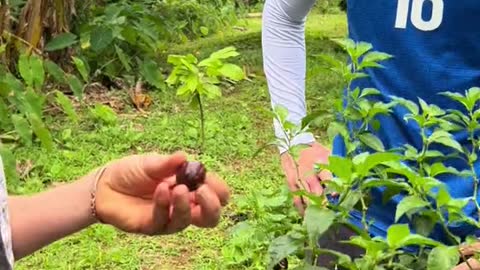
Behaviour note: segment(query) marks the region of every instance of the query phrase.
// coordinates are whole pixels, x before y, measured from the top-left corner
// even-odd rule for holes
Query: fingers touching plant
[[[173,65],[173,69],[166,82],[171,86],[179,86],[177,90],[177,95],[188,100],[199,108],[200,113],[201,133],[201,144],[203,149],[205,138],[205,114],[203,104],[204,98],[212,99],[219,98],[222,94],[219,84],[224,80],[229,80],[236,82],[245,78],[242,68],[234,64],[226,62],[226,60],[240,55],[234,47],[228,47],[212,53],[207,59],[200,61],[192,54],[184,55],[169,55],[168,62]]]

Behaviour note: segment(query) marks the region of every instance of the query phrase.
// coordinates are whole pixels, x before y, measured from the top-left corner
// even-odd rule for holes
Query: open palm
[[[175,173],[186,160],[186,156],[182,153],[162,156],[157,154],[139,155],[133,155],[110,163],[98,184],[96,208],[101,221],[114,226],[126,232],[152,235],[161,234],[170,234],[183,230],[191,224],[200,227],[213,227],[218,224],[221,212],[221,207],[227,204],[229,197],[228,188],[220,179],[208,173],[204,184],[191,193],[185,185],[176,185]]]

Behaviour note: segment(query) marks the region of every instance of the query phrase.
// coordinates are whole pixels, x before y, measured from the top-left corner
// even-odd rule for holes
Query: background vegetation
[[[247,219],[255,220],[266,207],[261,198],[282,188],[283,178],[275,150],[267,151],[252,159],[257,149],[270,140],[272,135],[269,99],[262,67],[260,36],[260,17],[246,15],[261,12],[263,1],[235,0],[145,0],[141,1],[0,0],[0,150],[6,169],[9,194],[31,194],[78,178],[100,164],[125,155],[150,151],[169,152],[180,149],[203,161],[209,169],[222,175],[231,186],[234,198],[218,228],[206,231],[190,228],[182,234],[155,239],[126,235],[106,226],[95,226],[57,243],[18,263],[19,269],[262,269],[263,258],[255,259],[251,253],[245,253],[248,263],[225,245],[230,239],[230,228],[239,221]],[[239,55],[227,59],[230,64],[240,67],[244,76],[239,80],[233,80],[224,73],[220,74],[217,85],[221,95],[205,101],[205,136],[201,147],[199,119],[197,104],[176,95],[181,86],[169,84],[167,80],[175,66],[167,60],[173,55],[192,55],[201,60],[227,47],[234,47]],[[346,32],[345,18],[337,1],[323,1],[309,17],[307,34],[308,54],[326,53],[342,59],[343,55],[328,39],[332,37],[343,37]],[[326,142],[324,131],[331,116],[329,112],[340,85],[339,79],[321,74],[321,68],[314,57],[308,57],[308,101],[311,109],[326,108],[325,119],[318,120],[320,140]]]

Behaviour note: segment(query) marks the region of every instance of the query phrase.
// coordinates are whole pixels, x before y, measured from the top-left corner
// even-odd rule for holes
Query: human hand
[[[309,147],[301,151],[298,162],[298,178],[297,175],[297,170],[295,166],[295,163],[291,156],[287,153],[282,154],[281,159],[282,167],[287,179],[288,186],[292,192],[298,191],[303,186],[298,184],[297,180],[299,177],[307,192],[309,192],[318,195],[322,194],[323,190],[321,182],[332,178],[331,173],[325,170],[318,174],[314,174],[314,165],[320,163],[327,163],[330,151],[321,145],[315,142]],[[295,195],[294,200],[294,205],[303,216],[305,209],[305,203],[303,199]]]
[[[227,185],[218,178],[208,172],[203,185],[191,193],[185,185],[176,185],[176,174],[180,167],[186,160],[186,156],[182,153],[162,156],[157,154],[139,155],[130,156],[111,162],[102,176],[98,184],[96,196],[96,211],[101,222],[112,225],[126,232],[154,235],[172,234],[183,230],[192,224],[198,227],[209,228],[216,226],[219,221],[222,207],[227,204],[229,197],[229,191]]]

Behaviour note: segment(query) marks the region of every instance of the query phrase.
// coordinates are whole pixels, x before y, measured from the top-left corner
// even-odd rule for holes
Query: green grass
[[[120,113],[116,124],[108,125],[96,121],[85,112],[81,112],[82,120],[79,125],[74,125],[66,120],[57,118],[48,120],[58,144],[53,152],[48,153],[38,147],[18,148],[15,152],[16,159],[22,162],[32,161],[34,167],[28,176],[19,182],[8,182],[11,191],[21,193],[36,193],[55,183],[72,181],[107,161],[130,154],[154,151],[169,153],[176,150],[182,150],[203,161],[209,170],[219,173],[230,185],[233,197],[225,212],[221,223],[217,228],[210,230],[191,228],[177,235],[150,238],[133,235],[128,235],[106,226],[94,226],[58,242],[17,263],[16,269],[188,269],[222,269],[221,249],[228,236],[228,230],[234,223],[229,217],[235,213],[237,197],[255,190],[280,187],[284,182],[276,149],[270,149],[253,159],[253,155],[262,144],[271,140],[273,134],[269,115],[270,103],[262,68],[259,18],[239,23],[246,31],[233,30],[177,47],[166,53],[198,53],[202,56],[229,45],[236,46],[242,55],[238,62],[248,67],[257,77],[251,82],[243,82],[233,89],[225,89],[223,98],[217,101],[207,101],[206,106],[207,132],[206,149],[202,155],[198,155],[198,112],[176,98],[174,91],[151,93],[155,102],[145,115],[140,115],[129,107]],[[321,53],[340,54],[327,38],[344,36],[346,31],[345,15],[313,15],[309,17],[307,31],[308,67],[307,96],[310,110],[331,108],[333,101],[339,94],[338,81],[330,75],[321,73],[318,62],[313,55]],[[325,125],[320,125],[317,131],[320,141],[327,142],[324,135]]]

